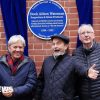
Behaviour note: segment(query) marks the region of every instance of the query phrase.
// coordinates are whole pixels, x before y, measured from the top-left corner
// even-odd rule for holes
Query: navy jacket
[[[6,57],[4,56],[0,58],[0,86],[12,86],[14,90],[14,92],[13,96],[8,98],[3,96],[4,95],[0,94],[0,100],[32,100],[32,92],[34,92],[36,88],[37,76],[34,62],[30,59],[31,58],[25,57],[25,58],[18,67],[17,70],[18,71],[14,74],[16,75],[12,75],[11,70],[6,61]]]

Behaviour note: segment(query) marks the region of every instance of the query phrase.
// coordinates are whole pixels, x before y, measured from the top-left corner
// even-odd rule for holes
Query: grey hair
[[[83,24],[79,27],[78,32],[78,34],[80,34],[83,27],[87,27],[85,28],[90,29],[94,34],[94,30],[91,24]]]
[[[11,45],[19,41],[21,41],[24,47],[26,46],[25,39],[20,35],[14,35],[12,36],[11,36],[8,42],[8,45]]]

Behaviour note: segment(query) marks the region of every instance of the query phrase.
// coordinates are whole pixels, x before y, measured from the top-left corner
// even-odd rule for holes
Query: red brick
[[[76,3],[71,1],[65,3],[65,7],[76,7]]]
[[[75,7],[71,7],[73,8],[69,8],[69,13],[73,13],[77,12],[77,8]]]
[[[69,21],[70,25],[78,25],[79,21],[78,23],[78,19],[72,19]]]
[[[45,57],[41,56],[35,56],[34,60],[35,58],[35,61],[43,61],[44,59],[43,58]]]
[[[36,44],[34,44],[34,49],[43,49],[42,44],[40,43]]]

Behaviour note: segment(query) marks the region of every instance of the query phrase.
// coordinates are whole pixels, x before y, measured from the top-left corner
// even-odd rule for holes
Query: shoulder
[[[74,55],[72,56],[79,54],[81,54],[83,50],[82,46],[81,46],[77,48],[73,51],[72,55]]]
[[[98,42],[97,44],[96,42],[96,47],[100,48],[100,42]]]
[[[24,61],[22,62],[27,63],[35,63],[33,59],[27,56],[24,56]]]
[[[0,57],[0,62],[6,62],[6,55],[4,55]]]
[[[54,60],[54,57],[53,56],[49,56],[45,58],[44,61],[53,60]]]
[[[74,50],[76,51],[74,52],[78,52],[81,51],[83,47],[81,46],[80,46]]]

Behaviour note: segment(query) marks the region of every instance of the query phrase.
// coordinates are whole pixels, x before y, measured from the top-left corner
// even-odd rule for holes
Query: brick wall
[[[78,26],[78,16],[75,0],[54,0],[58,2],[63,6],[67,13],[68,21],[67,26],[64,32],[62,33],[65,35],[69,36],[70,38],[70,51],[72,52],[76,45],[77,32]],[[52,53],[51,48],[50,41],[42,40],[36,37],[31,33],[29,29],[28,30],[28,38],[29,44],[28,42],[29,50],[29,56],[35,61],[37,70],[39,71],[41,67],[43,61],[45,57],[46,57]],[[96,36],[96,40],[99,41],[100,41],[100,0],[93,0],[93,18],[94,28]],[[2,15],[0,11],[0,55],[5,54],[7,50],[6,47],[6,42],[5,37],[4,26],[3,24]],[[37,0],[26,0],[27,2],[27,13],[29,9],[32,5],[32,4],[36,3]]]

